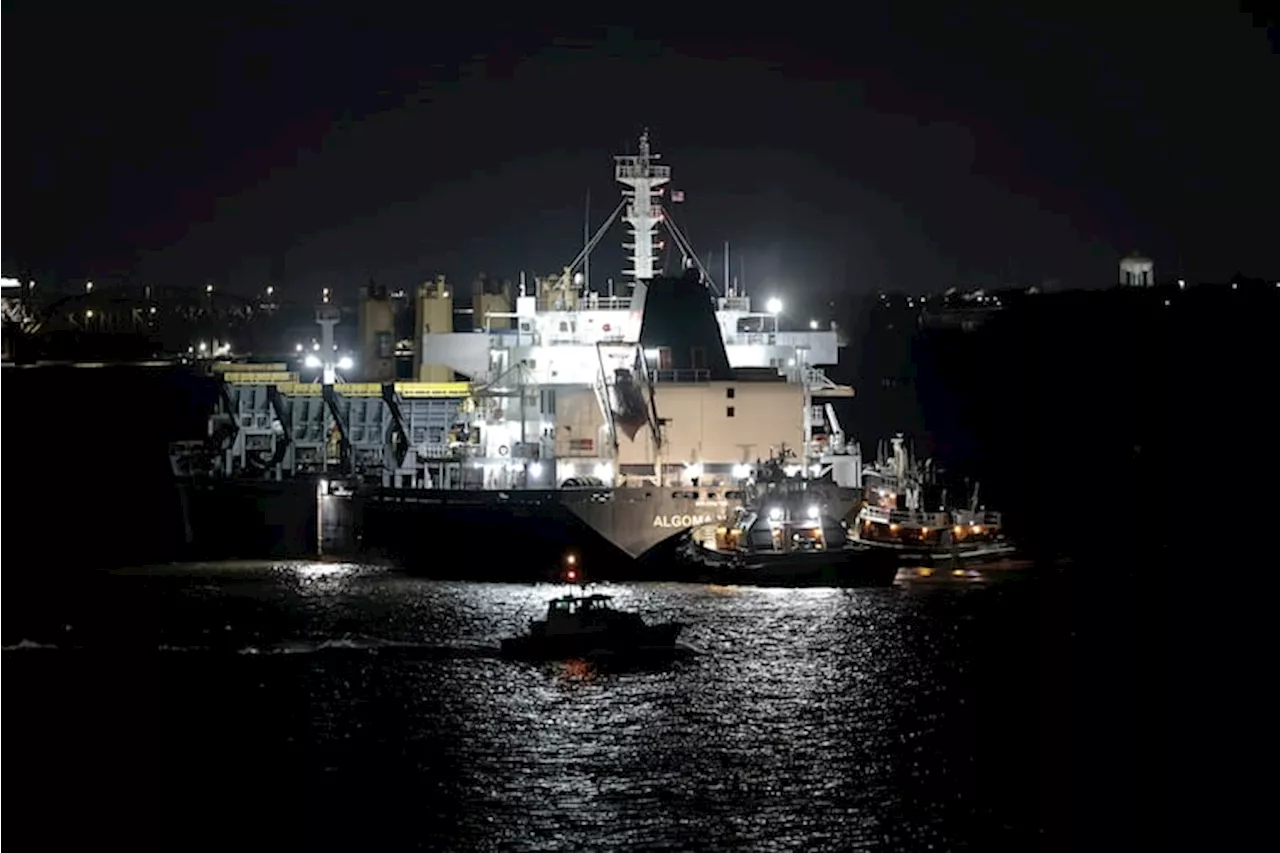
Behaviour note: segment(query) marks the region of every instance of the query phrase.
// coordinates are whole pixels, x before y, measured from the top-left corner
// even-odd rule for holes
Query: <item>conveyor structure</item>
[[[338,383],[330,386],[299,382],[296,374],[288,372],[234,372],[219,377],[218,405],[210,419],[208,441],[178,445],[174,458],[175,473],[182,475],[204,473],[217,477],[281,480],[298,476],[328,474],[391,486],[427,485],[450,478],[476,451],[466,417],[473,409],[471,386],[464,382]]]

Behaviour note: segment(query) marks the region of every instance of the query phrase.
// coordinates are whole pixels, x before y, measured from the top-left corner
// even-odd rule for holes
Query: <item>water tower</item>
[[[1134,251],[1120,261],[1120,284],[1126,286],[1150,287],[1154,285],[1154,262]]]

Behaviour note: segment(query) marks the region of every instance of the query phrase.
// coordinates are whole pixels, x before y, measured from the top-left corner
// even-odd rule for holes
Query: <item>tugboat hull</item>
[[[690,543],[682,557],[693,580],[705,583],[732,585],[864,587],[888,587],[895,582],[899,567],[896,556],[870,549],[847,548],[836,551],[726,554],[708,551]]]

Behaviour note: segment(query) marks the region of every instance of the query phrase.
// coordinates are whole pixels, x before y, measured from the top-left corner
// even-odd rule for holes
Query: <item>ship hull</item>
[[[571,553],[586,576],[599,581],[634,577],[634,560],[691,527],[720,520],[736,504],[698,491],[662,489],[474,491],[368,488],[344,495],[327,494],[319,478],[285,481],[183,480],[176,485],[183,510],[187,558],[202,559],[373,556],[390,558],[409,571],[435,577],[504,580],[556,580]]]

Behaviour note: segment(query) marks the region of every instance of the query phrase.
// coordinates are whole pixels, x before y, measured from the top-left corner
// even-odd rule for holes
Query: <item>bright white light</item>
[[[601,462],[596,464],[594,467],[594,473],[595,477],[602,480],[606,480],[610,478],[612,474],[612,466],[608,463]]]
[[[644,350],[644,354],[647,361],[657,361],[659,357],[659,349],[654,348]]]
[[[225,356],[230,355],[231,347],[229,343],[224,343],[217,348],[217,354]]]
[[[751,473],[751,469],[749,465],[744,463],[739,463],[734,465],[733,470],[733,474],[736,479],[747,479]]]
[[[203,353],[207,351],[208,347],[207,343],[202,341],[198,344],[198,348],[199,352]]]
[[[819,327],[818,321],[815,319],[810,321],[809,326],[811,330],[817,330]]]
[[[300,342],[295,345],[295,351],[299,353],[303,351],[303,346]]]
[[[313,342],[313,351],[319,351],[321,345],[317,342]]]
[[[703,467],[700,463],[693,463],[686,466],[685,471],[686,476],[690,478],[690,479],[699,477],[702,475]]]
[[[319,358],[313,354],[308,354],[304,360],[304,365],[310,369],[315,369],[321,367],[321,362]]]
[[[766,311],[775,316],[781,313],[783,309],[783,302],[777,297],[770,297],[766,303]]]
[[[808,517],[811,519],[815,519],[819,517],[819,507],[816,505],[812,505],[808,507]]]
[[[782,516],[782,509],[776,506],[769,509],[769,518],[772,520],[780,520]]]
[[[1185,280],[1181,279],[1178,280],[1178,285],[1180,289],[1185,289],[1186,284]]]
[[[338,360],[338,367],[340,370],[347,371],[352,369],[353,365],[353,360],[348,356],[344,356]]]
[[[273,295],[274,290],[273,286],[268,285],[266,288],[266,295],[269,296]]]
[[[91,319],[94,315],[94,313],[92,309],[88,309],[90,310],[86,310],[85,314],[87,319]]]
[[[585,279],[583,273],[579,272],[574,274],[573,281],[576,286],[580,286],[584,283]]]
[[[155,314],[157,310],[155,306],[151,306],[149,309],[149,313],[151,314]]]
[[[86,281],[86,292],[92,292],[94,286],[92,281]]]
[[[327,479],[320,479],[318,482],[318,489],[319,493],[323,495],[328,493],[329,485]]]
[[[212,284],[208,284],[207,286],[206,284],[206,293],[210,295],[213,291],[213,286]]]
[[[529,467],[529,475],[536,478],[541,476],[542,472],[542,464],[539,462],[532,462]]]

